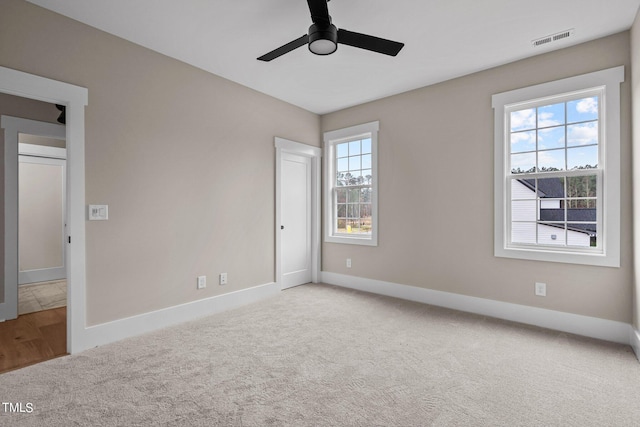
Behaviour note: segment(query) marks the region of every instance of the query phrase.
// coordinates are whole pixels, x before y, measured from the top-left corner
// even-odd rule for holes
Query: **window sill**
[[[593,252],[577,252],[540,249],[513,247],[503,248],[505,247],[496,247],[494,253],[495,257],[540,261],[587,265],[610,267],[620,268],[620,263],[619,254],[608,254]]]
[[[325,242],[330,243],[349,244],[369,246],[377,246],[377,240],[370,236],[364,237],[357,236],[337,235],[332,235],[330,236],[325,236]]]

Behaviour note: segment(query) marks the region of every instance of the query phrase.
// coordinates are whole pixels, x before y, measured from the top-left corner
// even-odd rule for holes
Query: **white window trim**
[[[620,66],[578,76],[496,94],[491,98],[494,111],[494,256],[500,257],[614,267],[620,267],[620,85],[624,80],[624,66]],[[604,112],[604,120],[598,125],[603,128],[599,162],[605,172],[602,193],[603,206],[602,231],[602,252],[582,252],[569,249],[557,249],[512,247],[508,245],[507,202],[508,193],[507,180],[509,169],[509,154],[505,140],[509,140],[505,120],[505,111],[515,104],[534,101],[548,97],[597,88],[604,88],[604,95],[600,105]]]
[[[379,121],[367,123],[324,133],[325,162],[324,199],[325,213],[324,218],[325,242],[377,246],[378,236],[378,167],[377,163],[378,149],[378,139]],[[372,150],[372,194],[371,198],[372,218],[371,236],[356,235],[334,234],[334,212],[333,195],[335,187],[335,144],[366,135],[370,135]]]

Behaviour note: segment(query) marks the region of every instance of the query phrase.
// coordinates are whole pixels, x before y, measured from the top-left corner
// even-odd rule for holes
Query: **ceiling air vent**
[[[563,31],[558,33],[543,37],[532,41],[533,46],[536,47],[554,42],[564,39],[568,38],[574,34],[574,28],[569,30]]]

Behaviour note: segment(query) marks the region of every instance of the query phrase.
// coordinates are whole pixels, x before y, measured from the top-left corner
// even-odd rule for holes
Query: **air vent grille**
[[[563,31],[558,33],[543,37],[532,41],[533,46],[536,47],[554,42],[568,38],[574,34],[574,28],[569,30]]]

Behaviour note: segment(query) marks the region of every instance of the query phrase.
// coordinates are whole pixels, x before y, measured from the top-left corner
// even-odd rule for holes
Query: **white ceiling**
[[[548,51],[562,48],[629,29],[637,12],[640,0],[333,0],[329,2],[329,11],[337,27],[402,42],[406,45],[396,58],[343,45],[331,56],[316,56],[303,47],[270,62],[256,61],[257,57],[305,34],[311,22],[306,0],[28,0],[33,3],[308,110],[321,114],[450,79]],[[576,29],[570,38],[540,47],[532,47],[532,40],[569,29]]]

